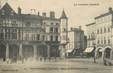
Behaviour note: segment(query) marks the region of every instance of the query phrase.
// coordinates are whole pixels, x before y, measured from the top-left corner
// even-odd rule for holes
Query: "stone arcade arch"
[[[103,47],[97,47],[95,53],[96,58],[101,58],[102,56],[103,51]]]
[[[27,60],[29,58],[33,58],[34,53],[33,55],[34,51],[33,46],[31,45],[24,45],[22,46],[23,48],[23,52],[22,50],[23,54],[23,58]]]
[[[112,65],[111,58],[112,60],[112,54],[113,56],[112,52],[113,52],[111,47],[107,46],[109,47],[105,47],[104,49],[103,56],[103,61],[104,65]]]
[[[111,55],[112,48],[110,47],[105,47],[104,52],[104,58],[110,59]]]
[[[104,63],[104,65],[111,65],[111,61],[113,56],[113,51],[111,47],[109,46],[105,46],[107,47],[97,47],[95,51],[95,56],[98,62],[100,63]],[[100,52],[102,53],[99,53],[99,51],[100,49],[101,51]],[[99,57],[99,55],[100,55],[100,56]]]
[[[47,57],[47,46],[45,45],[38,45],[37,50],[37,55],[41,57]]]
[[[15,44],[11,44],[13,45],[9,45],[9,59],[11,59],[13,61],[17,61],[17,60],[19,56],[19,46]]]
[[[4,62],[6,58],[6,46],[4,44],[0,44],[0,60],[1,58]]]

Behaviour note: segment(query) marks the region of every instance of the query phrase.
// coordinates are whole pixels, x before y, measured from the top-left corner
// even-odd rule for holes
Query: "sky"
[[[7,2],[11,5],[13,9],[17,11],[17,8],[20,7],[22,8],[22,13],[31,13],[38,14],[39,11],[41,15],[42,12],[46,12],[49,17],[49,12],[51,11],[55,11],[56,16],[57,18],[61,16],[62,10],[64,9],[66,13],[68,18],[69,18],[68,22],[69,26],[69,28],[74,27],[82,26],[82,29],[86,31],[88,29],[84,26],[87,24],[94,22],[94,17],[101,15],[99,14],[103,14],[107,12],[108,12],[108,8],[111,7],[113,7],[113,1],[111,0],[0,0],[1,1],[1,5],[2,5],[6,2]],[[35,9],[36,11],[35,13],[30,11],[32,10],[30,9]]]

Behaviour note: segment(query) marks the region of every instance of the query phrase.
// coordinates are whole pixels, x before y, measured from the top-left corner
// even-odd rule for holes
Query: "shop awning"
[[[92,52],[94,48],[92,47],[88,47],[90,48],[86,48],[84,52],[87,53],[88,53]]]
[[[65,52],[69,53],[73,51],[73,49],[69,49]]]

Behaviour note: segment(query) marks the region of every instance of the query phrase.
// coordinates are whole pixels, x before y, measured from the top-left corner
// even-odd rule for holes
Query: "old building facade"
[[[33,59],[38,59],[43,57],[46,58],[55,57],[59,57],[60,50],[59,52],[60,38],[61,29],[60,27],[61,23],[63,23],[65,24],[63,20],[62,19],[64,18],[57,18],[55,17],[55,13],[53,11],[51,12],[49,17],[46,16],[46,13],[43,13],[42,16],[38,13],[38,15],[30,14],[22,14],[22,10],[19,6],[18,11],[18,13],[17,13],[12,9],[8,3],[6,3],[2,8],[1,6],[0,13],[0,59],[5,61],[9,59],[12,60],[17,60],[26,59],[24,60]],[[63,13],[64,15],[64,10]]]
[[[66,47],[68,43],[68,18],[65,12],[64,13],[64,9],[60,18],[61,25],[60,26],[60,30],[61,28],[60,33],[61,31],[60,38],[61,38],[60,51],[61,51],[60,54],[62,58],[65,58],[66,54]]]
[[[88,57],[93,56],[94,56],[95,44],[95,38],[96,40],[95,33],[95,23],[96,22],[92,23],[86,25],[87,29],[87,47],[84,52],[85,54],[86,52],[87,56],[90,56]]]
[[[103,60],[106,59],[112,60],[113,58],[113,36],[112,38],[113,34],[113,27],[112,29],[113,23],[113,13],[112,8],[109,8],[109,11],[106,13],[100,15],[96,17],[95,18],[95,22],[93,24],[87,25],[89,31],[88,32],[88,37],[87,35],[88,39],[88,44],[90,44],[90,46],[96,47],[95,52],[95,58],[97,59],[101,59],[101,61],[105,61]],[[92,41],[91,39],[92,37]]]
[[[80,56],[83,52],[85,48],[86,48],[84,44],[86,43],[85,38],[84,32],[81,28],[81,26],[78,28],[71,28],[69,32],[68,30],[69,39],[68,43],[69,42],[67,45],[67,50],[66,48],[67,53],[67,57],[73,57]],[[84,41],[85,41],[85,42],[84,43]]]

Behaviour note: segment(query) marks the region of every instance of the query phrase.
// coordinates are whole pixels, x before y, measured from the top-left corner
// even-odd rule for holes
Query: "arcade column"
[[[19,57],[22,58],[23,57],[22,52],[22,44],[20,44],[19,47]]]
[[[8,61],[9,57],[9,44],[7,42],[6,47],[6,61]]]
[[[110,54],[110,59],[113,60],[113,51],[111,49]]]
[[[37,46],[35,45],[33,46],[34,50],[34,59],[38,58],[37,57]]]

